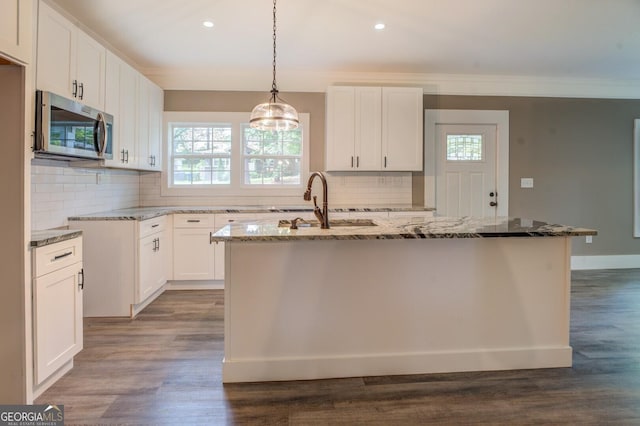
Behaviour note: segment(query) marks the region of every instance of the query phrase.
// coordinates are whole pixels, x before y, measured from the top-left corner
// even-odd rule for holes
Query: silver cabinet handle
[[[84,91],[84,87],[83,83],[80,83],[79,86],[80,92],[78,96],[81,100],[83,99]]]
[[[200,223],[200,220],[198,219],[191,219],[187,220],[187,223]]]
[[[78,273],[78,285],[80,289],[84,289],[84,272],[83,267]]]
[[[72,85],[72,95],[74,98],[77,97],[78,88],[78,84],[77,80],[73,80]]]
[[[52,261],[56,261],[69,256],[73,254],[73,252],[67,252],[60,255],[56,255],[52,260]]]

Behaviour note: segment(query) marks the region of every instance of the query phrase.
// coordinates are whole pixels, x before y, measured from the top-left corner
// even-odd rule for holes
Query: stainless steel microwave
[[[113,159],[113,116],[77,102],[49,92],[36,90],[35,133],[34,153],[39,157],[68,159]]]

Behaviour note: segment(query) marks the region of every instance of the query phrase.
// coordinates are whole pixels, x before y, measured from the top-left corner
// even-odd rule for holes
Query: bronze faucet
[[[328,191],[327,182],[325,177],[323,173],[315,171],[311,173],[308,182],[307,189],[304,194],[304,200],[309,201],[311,200],[311,194],[312,184],[315,177],[318,176],[321,180],[323,188],[323,206],[321,211],[317,204],[317,196],[313,196],[314,208],[314,214],[317,218],[321,225],[321,229],[329,229],[328,208]]]

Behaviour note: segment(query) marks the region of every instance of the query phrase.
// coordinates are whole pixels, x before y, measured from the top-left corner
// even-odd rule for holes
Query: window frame
[[[309,162],[310,140],[309,126],[310,118],[308,113],[299,113],[300,127],[303,134],[302,139],[302,154],[300,158],[300,183],[296,185],[245,184],[243,179],[244,163],[242,132],[241,125],[249,122],[250,112],[208,112],[168,111],[163,113],[163,164],[161,192],[161,196],[196,196],[201,197],[256,196],[285,197],[298,196],[306,186],[306,178],[309,174]],[[203,124],[230,123],[232,129],[231,158],[231,184],[189,185],[172,185],[173,167],[173,156],[170,131],[172,123],[183,123],[193,125]]]

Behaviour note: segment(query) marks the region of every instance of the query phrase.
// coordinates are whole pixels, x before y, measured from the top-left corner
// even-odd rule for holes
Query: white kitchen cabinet
[[[138,143],[138,169],[161,171],[162,122],[163,104],[163,93],[162,89],[140,74],[138,77],[137,116],[137,134],[136,139]]]
[[[135,169],[138,165],[136,136],[137,122],[138,72],[114,54],[108,51],[106,58],[106,81],[105,110],[114,116],[113,141],[113,160],[106,160],[106,165],[111,167]]]
[[[325,169],[329,171],[399,171],[422,170],[422,113],[422,88],[363,87],[335,86],[327,88],[326,130],[326,160]]]
[[[89,317],[122,316],[133,317],[162,293],[168,277],[172,276],[172,266],[171,257],[172,249],[171,216],[162,216],[142,221],[130,220],[89,220],[69,221],[70,229],[82,229],[85,243],[84,257],[85,275],[90,285],[86,286],[84,292],[84,315]]]
[[[327,93],[327,112],[326,119],[327,139],[326,170],[356,170],[361,171],[380,170],[381,158],[381,100],[382,92],[380,87],[349,87],[338,86],[330,87]]]
[[[104,109],[105,85],[105,66],[106,48],[90,37],[44,2],[39,2],[37,45],[36,83],[37,89],[50,91],[65,97],[75,99],[85,104],[100,110]]]
[[[114,159],[106,161],[106,165],[110,167],[156,171],[160,171],[162,167],[161,158],[162,136],[163,90],[146,78],[128,64],[111,52],[107,51],[106,64],[106,82],[105,107],[106,111],[114,116],[113,145]]]
[[[33,285],[34,375],[35,386],[39,385],[59,369],[69,363],[83,347],[83,289],[84,283],[82,253],[82,236],[68,240],[33,249],[32,266]]]
[[[215,227],[214,214],[174,214],[173,261],[173,280],[215,280],[215,244],[210,243],[210,233]]]
[[[418,171],[423,169],[423,92],[422,88],[398,87],[383,87],[382,92],[382,145],[383,171]]]
[[[32,0],[4,0],[0,2],[0,53],[4,56],[9,57],[17,61],[25,64],[31,62],[32,20]]]
[[[167,217],[160,218],[139,222],[140,232],[140,238],[138,242],[138,275],[134,303],[139,304],[143,302],[164,285],[167,281],[167,272],[166,265],[171,259],[172,246],[168,237],[167,223]]]

